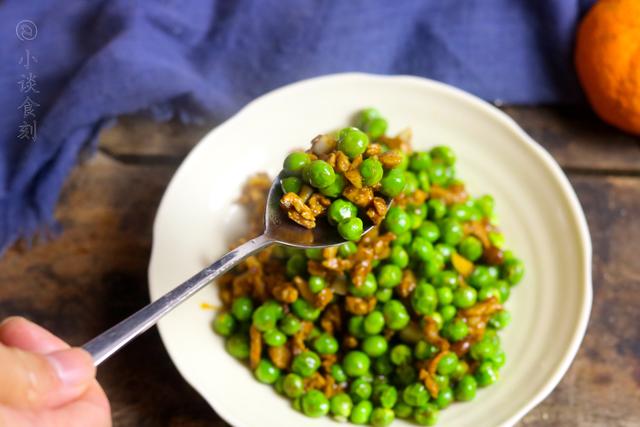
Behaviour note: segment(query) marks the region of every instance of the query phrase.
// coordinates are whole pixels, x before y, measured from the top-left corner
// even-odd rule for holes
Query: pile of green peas
[[[284,194],[291,193],[300,193],[306,183],[333,201],[327,210],[327,217],[330,223],[336,226],[339,233],[345,240],[355,241],[359,240],[365,227],[357,206],[342,196],[343,191],[350,182],[326,161],[321,159],[313,159],[308,152],[297,151],[288,155],[283,162],[283,174],[281,180],[281,186]],[[336,138],[336,150],[342,152],[351,160],[365,154],[371,141],[376,141],[386,133],[387,122],[376,109],[369,108],[360,112],[356,123],[357,127],[347,127],[338,132]],[[408,161],[406,153],[398,151],[404,161],[396,168],[386,168],[376,156],[365,156],[358,169],[362,178],[362,186],[374,188],[374,193],[387,197],[394,197],[401,193],[405,186],[405,172]],[[381,144],[383,152],[389,150],[388,146]]]
[[[428,341],[421,331],[428,318],[436,324],[439,335],[453,344],[469,338],[470,329],[460,312],[492,298],[503,304],[509,299],[512,289],[524,277],[524,263],[506,248],[504,236],[497,229],[498,222],[492,196],[487,195],[448,205],[434,197],[419,205],[391,206],[379,233],[391,232],[395,236],[387,257],[373,262],[374,267],[360,286],[354,286],[348,273],[344,276],[349,284],[344,295],[335,294],[333,302],[345,308],[345,297],[376,298],[375,309],[365,315],[354,315],[343,310],[343,329],[334,335],[323,330],[319,321],[324,312],[302,297],[288,305],[273,300],[259,301],[247,296],[236,298],[228,309],[218,314],[213,323],[213,330],[226,338],[226,349],[235,358],[247,360],[250,352],[249,331],[251,325],[261,332],[264,348],[287,345],[306,320],[314,325],[305,342],[306,350],[293,356],[287,369],[278,369],[264,350],[254,373],[259,382],[272,385],[278,393],[292,400],[292,407],[310,417],[330,416],[359,425],[388,426],[397,418],[411,420],[419,425],[430,426],[436,424],[440,411],[454,403],[474,400],[478,390],[496,383],[506,358],[498,333],[509,324],[512,315],[504,308],[492,314],[482,335],[471,340],[468,350],[460,356],[451,351],[442,354],[437,345]],[[409,195],[419,188],[428,193],[433,183],[445,188],[462,184],[455,174],[455,155],[449,147],[439,146],[427,151],[413,152],[400,170],[405,182],[402,191]],[[283,266],[288,280],[299,276],[305,279],[314,294],[329,286],[328,280],[308,273],[307,260],[323,260],[323,251],[277,248],[272,254]],[[494,226],[488,235],[491,245],[503,252],[502,262],[498,265],[489,264],[484,257],[485,248],[478,237],[465,234],[464,224],[470,221],[485,221]],[[339,392],[328,397],[320,390],[305,388],[305,380],[317,372],[330,377],[340,386]],[[439,390],[434,397],[419,377],[418,365],[434,360],[439,354],[434,380]],[[454,253],[473,263],[473,271],[464,279],[451,264]],[[398,292],[405,270],[411,270],[418,282],[407,298]],[[358,250],[357,242],[349,241],[338,247],[338,257],[351,258]],[[383,127],[374,116],[361,128],[379,133]],[[322,365],[322,357],[335,354],[337,360],[328,371]],[[357,346],[349,349],[344,346],[346,336],[356,338]]]

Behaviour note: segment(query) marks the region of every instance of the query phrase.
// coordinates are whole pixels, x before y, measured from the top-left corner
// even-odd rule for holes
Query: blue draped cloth
[[[0,142],[0,252],[20,237],[27,237],[54,225],[53,212],[62,184],[82,150],[94,148],[98,133],[119,115],[144,111],[161,120],[176,116],[187,122],[206,117],[222,120],[262,93],[297,80],[328,73],[358,71],[387,74],[412,74],[433,78],[459,87],[490,101],[525,104],[582,102],[571,60],[575,25],[594,0],[352,0],[348,1],[308,0],[40,0],[32,2],[9,0],[0,4]]]

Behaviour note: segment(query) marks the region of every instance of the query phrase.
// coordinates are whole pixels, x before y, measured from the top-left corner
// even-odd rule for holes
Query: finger
[[[109,402],[98,383],[94,381],[84,394],[74,401],[56,408],[32,411],[19,410],[0,404],[0,427],[84,427],[88,426],[95,427],[112,427]]]
[[[0,345],[0,403],[21,408],[39,408],[55,406],[71,401],[81,395],[93,381],[95,376],[95,369],[91,356],[84,350],[76,348],[62,350],[45,355],[27,352],[19,349]]]
[[[8,346],[13,347],[32,352],[43,353],[48,353],[64,349],[69,348],[68,344],[45,329],[26,319],[21,317],[9,317],[0,324],[0,342]]]

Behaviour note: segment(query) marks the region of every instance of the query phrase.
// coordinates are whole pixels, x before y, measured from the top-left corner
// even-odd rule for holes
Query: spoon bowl
[[[272,183],[268,196],[265,215],[265,233],[246,242],[229,252],[175,288],[85,344],[83,348],[91,354],[96,366],[131,341],[157,323],[160,319],[209,283],[228,271],[244,259],[264,248],[273,244],[279,244],[304,249],[321,248],[339,245],[346,242],[324,217],[318,220],[314,229],[308,230],[289,219],[280,206],[280,200],[283,195],[279,175]],[[364,230],[364,234],[373,228],[372,223]],[[390,201],[386,200],[388,206]]]

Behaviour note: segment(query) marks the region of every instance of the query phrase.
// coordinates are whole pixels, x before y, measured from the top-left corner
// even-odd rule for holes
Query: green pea
[[[312,186],[320,189],[328,186],[332,184],[336,179],[336,175],[333,168],[326,162],[322,160],[313,160],[308,167],[308,174],[309,182]]]
[[[459,360],[453,373],[450,375],[451,379],[455,380],[459,380],[465,375],[469,372],[469,366],[467,362],[463,360]]]
[[[366,337],[362,343],[362,349],[368,356],[372,357],[376,357],[380,356],[386,352],[388,347],[387,340],[383,336],[379,335],[374,335]]]
[[[350,394],[354,402],[359,402],[364,400],[368,400],[371,396],[372,392],[372,387],[371,383],[362,378],[358,378],[351,382],[350,389]]]
[[[444,258],[440,253],[433,250],[431,253],[430,257],[425,260],[423,264],[423,268],[424,276],[431,279],[432,278],[441,271],[442,271],[445,266],[445,262]]]
[[[467,324],[461,319],[458,319],[453,321],[446,324],[443,329],[443,335],[452,341],[459,341],[466,337],[469,332]]]
[[[370,422],[372,426],[377,427],[386,427],[390,425],[394,421],[395,417],[394,411],[392,409],[379,407],[373,410],[371,415]]]
[[[388,211],[386,215],[384,222],[386,228],[393,233],[397,235],[401,234],[410,230],[411,226],[409,215],[401,208],[396,206],[392,206]]]
[[[374,370],[377,374],[382,375],[388,375],[392,373],[394,368],[387,353],[379,357],[374,360]]]
[[[376,298],[378,302],[383,303],[388,301],[392,298],[393,294],[393,290],[390,288],[381,288],[383,289],[378,289],[375,294]]]
[[[407,232],[396,235],[396,239],[393,242],[395,246],[407,246],[411,243],[412,239],[412,235],[410,231],[407,231]]]
[[[364,324],[364,316],[352,316],[348,322],[348,329],[349,333],[357,338],[363,338],[365,335],[364,328],[363,324]]]
[[[423,261],[427,261],[433,253],[433,247],[431,243],[425,239],[421,237],[415,237],[412,242],[410,249],[411,255],[415,258]]]
[[[437,287],[443,287],[456,288],[458,285],[458,275],[456,272],[449,270],[444,271],[440,272],[435,275],[433,280],[433,284]]]
[[[416,174],[420,189],[421,189],[426,192],[430,192],[431,186],[429,175],[427,170],[422,170],[424,171],[420,171]]]
[[[416,175],[411,172],[407,171],[405,171],[405,186],[403,190],[404,194],[409,195],[413,194],[418,188],[419,186],[419,182],[416,176]]]
[[[439,311],[442,317],[443,321],[448,321],[454,318],[457,313],[457,310],[455,306],[451,305],[444,305]]]
[[[496,368],[497,369],[501,368],[506,362],[506,353],[501,350],[494,353],[489,360],[493,363]]]
[[[384,135],[386,131],[387,127],[387,121],[383,118],[379,117],[371,120],[366,127],[366,131],[371,139],[377,139]]]
[[[501,310],[492,316],[489,321],[489,325],[494,328],[499,330],[504,328],[510,323],[511,319],[511,314],[505,310]]]
[[[445,216],[447,212],[447,208],[445,203],[440,199],[430,199],[427,204],[429,211],[429,217],[433,220],[437,220],[441,219]]]
[[[428,152],[421,152],[417,151],[412,154],[410,158],[410,162],[409,167],[412,170],[416,172],[427,170],[431,165],[431,157]]]
[[[330,409],[332,414],[336,417],[343,419],[347,419],[350,415],[352,411],[353,405],[352,399],[348,394],[344,393],[339,393],[332,397],[330,401]]]
[[[320,193],[328,197],[333,198],[337,197],[341,195],[347,183],[345,179],[342,175],[336,174],[335,179],[332,183],[327,186],[320,189]]]
[[[312,248],[310,249],[306,249],[304,250],[304,254],[308,259],[312,259],[318,261],[322,261],[323,258],[322,253],[322,248]]]
[[[406,268],[409,263],[409,256],[405,249],[401,246],[393,246],[390,253],[389,258],[390,261],[397,266],[402,269]]]
[[[430,151],[431,158],[436,161],[440,161],[446,165],[451,166],[455,164],[456,158],[455,154],[452,149],[446,146],[439,146],[433,147]]]
[[[440,243],[438,243],[434,248],[436,252],[440,253],[445,261],[449,261],[451,257],[451,256],[455,251],[455,249],[451,246],[446,244]]]
[[[386,408],[393,408],[396,403],[398,399],[398,394],[397,389],[393,386],[387,384],[383,384],[378,387],[374,389],[374,399],[381,407]]]
[[[394,264],[384,264],[379,270],[377,277],[377,281],[378,285],[384,288],[389,288],[394,287],[401,283],[402,279],[402,272],[401,268]]]
[[[402,329],[407,326],[410,320],[410,317],[404,305],[399,300],[391,300],[386,302],[383,307],[383,312],[385,319],[386,324],[388,328],[394,330],[398,330]]]
[[[402,401],[398,401],[394,407],[393,409],[396,416],[399,418],[405,419],[410,418],[413,412],[413,407],[407,404]]]
[[[383,329],[385,324],[384,315],[379,311],[375,310],[365,316],[363,323],[363,327],[365,332],[369,335],[375,335],[380,333]]]
[[[525,271],[524,264],[520,259],[516,258],[512,258],[505,261],[502,267],[502,277],[509,282],[512,286],[518,284],[522,280]]]
[[[449,209],[448,215],[453,218],[461,222],[465,222],[470,220],[471,213],[471,209],[463,203],[457,203],[452,205]]]
[[[353,255],[357,252],[357,245],[353,242],[348,241],[344,243],[339,246],[338,251],[338,255],[343,258],[347,258]],[[357,210],[356,208],[356,212],[357,214]]]
[[[417,228],[416,232],[417,236],[421,237],[430,243],[437,241],[440,236],[440,231],[438,227],[434,222],[430,221],[425,221]]]
[[[323,393],[318,390],[311,390],[304,394],[301,398],[301,405],[303,413],[308,416],[314,418],[321,417],[328,414],[330,409],[329,401]]]
[[[314,321],[321,315],[321,310],[315,307],[303,298],[299,298],[290,305],[291,309],[295,315],[304,320],[310,321]]]
[[[440,390],[437,397],[435,401],[436,404],[439,409],[444,409],[448,407],[454,400],[454,393],[451,388],[448,387]]]
[[[404,344],[399,344],[394,346],[390,353],[390,359],[393,364],[397,366],[405,364],[409,364],[412,360],[413,354],[412,356],[412,351],[410,347]]]
[[[226,340],[225,347],[228,353],[234,357],[240,359],[245,359],[249,357],[250,348],[249,343],[248,337],[243,334],[237,333],[232,335]]]
[[[344,220],[356,217],[358,212],[356,205],[346,200],[342,199],[335,199],[331,204],[328,209],[327,214],[329,220],[334,224],[338,224]]]
[[[231,313],[225,312],[221,312],[215,317],[213,324],[213,328],[215,332],[223,336],[229,336],[235,331],[237,324],[236,320]]]
[[[283,376],[279,376],[275,383],[273,384],[275,391],[279,394],[284,394],[283,386],[284,378]]]
[[[456,307],[464,309],[469,308],[475,304],[477,300],[477,292],[474,288],[466,286],[468,287],[460,287],[454,291],[454,298],[453,303]]]
[[[463,228],[457,220],[450,218],[446,218],[440,223],[440,227],[441,235],[443,242],[449,245],[455,246],[460,243],[464,235]]]
[[[458,362],[458,358],[456,354],[452,352],[449,352],[442,356],[438,363],[437,368],[437,372],[442,375],[449,375],[455,371],[456,366]]]
[[[371,402],[366,400],[357,403],[353,408],[349,419],[351,423],[361,425],[368,423],[372,413],[373,407]]]
[[[435,309],[437,305],[437,294],[435,288],[429,284],[419,284],[414,290],[411,296],[411,304],[415,312],[420,315],[431,314]]]
[[[315,373],[318,369],[320,367],[321,361],[317,354],[311,351],[304,351],[294,357],[291,366],[291,370],[295,373],[305,378],[309,377]]]
[[[471,261],[475,261],[481,257],[483,253],[483,249],[482,244],[476,237],[470,236],[466,236],[461,242],[459,247],[459,251],[461,255]]]
[[[470,375],[465,375],[458,383],[455,389],[455,396],[457,400],[462,401],[469,401],[475,398],[477,387],[477,383],[474,377]]]
[[[342,383],[348,380],[345,372],[341,365],[336,363],[331,366],[331,370],[330,373],[337,383]]]
[[[478,292],[478,297],[476,298],[480,301],[484,301],[490,298],[495,297],[499,302],[500,300],[500,293],[496,287],[491,285],[483,288]]]
[[[279,321],[279,329],[284,333],[289,336],[293,335],[299,331],[301,327],[301,322],[294,316],[289,314]]]
[[[424,426],[432,426],[436,424],[438,420],[439,412],[437,406],[434,404],[429,403],[424,406],[416,409],[414,413],[414,418],[417,424]]]
[[[341,129],[338,139],[337,146],[338,150],[344,152],[348,157],[352,159],[364,153],[368,147],[369,143],[369,139],[367,135],[359,129],[352,127],[348,128]]]
[[[472,358],[476,360],[480,360],[491,359],[495,355],[497,351],[497,347],[491,341],[486,339],[483,339],[471,345],[470,354]]]
[[[326,286],[326,282],[322,277],[318,276],[311,276],[309,279],[308,283],[309,289],[310,289],[312,293],[317,293],[324,289]]]
[[[303,168],[310,164],[310,158],[308,154],[303,152],[291,152],[285,159],[283,163],[283,168],[286,172],[290,173],[297,174],[301,173]]]
[[[400,387],[405,387],[410,384],[416,381],[418,376],[416,369],[412,365],[408,364],[402,364],[404,365],[397,366],[395,370],[395,383]]]
[[[409,405],[415,407],[422,407],[427,404],[429,400],[429,396],[428,392],[425,387],[422,383],[414,383],[409,385],[403,390],[402,397],[404,402]]]
[[[453,292],[451,288],[449,287],[440,287],[436,289],[438,304],[440,306],[445,306],[451,304],[453,301]]]
[[[285,335],[281,332],[276,329],[271,329],[263,333],[263,338],[266,344],[273,347],[277,347],[281,346],[285,344],[287,339]]]
[[[488,267],[481,265],[475,267],[468,279],[469,284],[475,288],[480,289],[486,287],[494,282],[494,280],[491,276]]]
[[[253,313],[252,318],[252,322],[255,327],[261,332],[265,332],[271,329],[275,328],[276,324],[278,320],[278,312],[273,307],[262,305],[256,309]]]
[[[495,201],[491,195],[485,195],[476,199],[476,204],[481,211],[485,217],[490,217],[493,213],[495,205]]]
[[[382,164],[377,158],[372,157],[364,160],[361,164],[359,169],[361,175],[363,179],[363,183],[367,186],[372,186],[377,184],[382,179],[384,172]]]
[[[423,340],[419,340],[416,344],[414,348],[414,357],[418,360],[426,360],[431,358],[435,356],[439,350],[437,346],[434,345]]]
[[[401,193],[404,189],[405,183],[405,178],[403,170],[399,168],[395,168],[388,171],[382,179],[381,182],[381,190],[382,194],[388,197],[395,197]]]
[[[337,352],[339,347],[338,342],[335,337],[327,333],[323,333],[317,337],[314,341],[314,348],[320,355],[334,354]]]
[[[500,295],[499,302],[504,303],[509,299],[511,290],[509,285],[507,281],[502,280],[500,280],[496,282],[495,286],[498,291]]]
[[[298,177],[293,176],[287,177],[281,180],[281,186],[283,193],[298,193],[301,189],[302,185],[302,181]]]
[[[358,377],[364,375],[369,371],[370,365],[370,358],[364,353],[360,351],[351,351],[347,353],[343,360],[343,367],[348,376],[353,377]]]
[[[474,375],[478,385],[481,387],[485,387],[494,384],[498,379],[499,375],[498,371],[495,367],[492,362],[482,362],[476,370],[475,375]]]
[[[447,174],[447,168],[444,164],[436,163],[432,164],[428,171],[429,176],[429,180],[432,185],[437,185],[443,187],[447,186],[450,178]]]
[[[365,279],[361,285],[357,287],[352,282],[349,284],[348,291],[353,295],[357,297],[368,297],[374,295],[378,288],[377,281],[375,277],[372,273],[368,273],[365,277]]]
[[[254,372],[257,379],[261,382],[267,384],[272,384],[276,382],[280,375],[280,370],[268,360],[262,359],[258,364]]]
[[[344,239],[348,240],[355,241],[359,240],[363,232],[364,225],[362,220],[357,217],[353,217],[355,218],[346,219],[338,224],[338,232]]]
[[[366,124],[373,120],[373,119],[381,117],[380,111],[375,108],[371,107],[364,109],[360,112],[356,121],[356,126],[359,128],[364,128]]]
[[[304,275],[307,269],[307,261],[305,256],[301,254],[295,254],[287,260],[286,269],[286,273],[289,278],[294,278],[292,277]]]
[[[304,382],[302,378],[298,375],[293,373],[289,373],[284,377],[283,384],[283,390],[285,395],[291,398],[295,398],[304,395]]]

